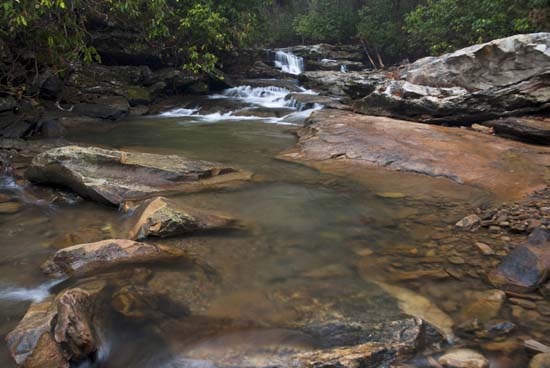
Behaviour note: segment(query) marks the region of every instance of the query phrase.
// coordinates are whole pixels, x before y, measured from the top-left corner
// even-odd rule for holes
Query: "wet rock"
[[[374,91],[378,83],[384,80],[383,75],[361,72],[356,72],[344,73],[333,71],[309,71],[300,76],[300,78],[306,87],[314,89],[330,95],[349,97],[353,99],[361,98],[370,94]]]
[[[108,150],[92,147],[67,146],[47,151],[34,158],[31,167],[24,173],[30,181],[67,187],[84,197],[107,204],[118,205],[127,200],[137,200],[164,192],[191,192],[241,183],[251,177],[250,173],[230,167],[210,162],[189,160],[179,156],[169,156]]]
[[[100,97],[92,102],[78,103],[74,106],[74,111],[79,114],[90,117],[103,119],[116,120],[128,115],[130,110],[130,106],[127,99],[125,97],[117,96],[110,96],[106,97]]]
[[[341,171],[349,168],[349,175],[360,175],[362,168],[381,167],[390,170],[416,173],[441,178],[445,178],[461,184],[467,184],[491,190],[498,194],[509,196],[518,196],[536,191],[545,185],[544,173],[550,150],[546,147],[533,147],[487,135],[482,135],[466,130],[415,123],[380,117],[366,116],[344,111],[327,109],[314,112],[306,122],[306,126],[297,132],[299,140],[295,146],[281,153],[278,157],[285,160],[300,162],[329,171]]]
[[[128,220],[131,225],[131,229],[129,235],[130,239],[143,239],[149,237],[168,237],[182,235],[205,230],[235,227],[237,226],[237,220],[221,215],[198,210],[191,208],[185,208],[163,197],[157,197],[141,203],[136,209],[132,210],[132,214]]]
[[[395,361],[398,357],[401,358],[412,355],[416,352],[417,348],[423,345],[422,336],[424,329],[422,320],[411,319],[396,322],[392,322],[379,326],[374,326],[369,329],[376,335],[380,333],[384,336],[384,340],[374,339],[375,341],[348,347],[338,347],[300,354],[292,358],[292,360],[304,367],[344,367],[348,368],[359,367],[370,367],[381,366]]]
[[[486,322],[498,316],[506,297],[505,293],[499,290],[488,290],[481,292],[473,292],[468,295],[470,300],[462,309],[459,315],[459,320],[462,321],[476,320],[482,322]]]
[[[17,103],[14,98],[10,97],[4,97],[0,98],[0,112],[11,111],[17,106]]]
[[[543,344],[538,341],[531,339],[527,339],[529,340],[524,341],[524,347],[532,351],[543,353],[550,353],[550,346]]]
[[[189,315],[189,311],[187,307],[173,301],[168,295],[162,294],[158,294],[149,289],[130,285],[121,289],[114,294],[111,304],[116,311],[126,317],[134,319],[167,318],[181,318]]]
[[[49,299],[42,303],[31,305],[22,320],[15,329],[6,336],[6,340],[10,353],[17,364],[29,368],[47,367],[50,368],[68,368],[69,364],[66,360],[60,347],[55,342],[52,331],[52,323],[57,312],[53,300],[53,296]]]
[[[448,341],[452,341],[454,338],[453,327],[453,320],[428,299],[410,290],[381,282],[374,282],[388,293],[397,299],[401,310],[405,313],[421,319],[425,321],[437,329]]]
[[[529,309],[536,309],[537,305],[532,301],[524,299],[516,298],[510,298],[509,301],[513,304],[515,304],[521,306],[522,308]]]
[[[98,242],[78,245],[59,250],[47,261],[42,265],[41,269],[45,274],[53,276],[68,276],[90,272],[97,271],[117,265],[131,263],[142,263],[156,261],[166,261],[184,256],[184,252],[178,249],[160,245],[155,245],[119,239],[115,240],[112,239]]]
[[[458,349],[446,353],[438,359],[439,364],[443,365],[444,367],[455,368],[485,368],[489,367],[489,362],[484,356],[479,353],[472,350],[466,349]]]
[[[538,354],[534,356],[530,363],[528,368],[550,368],[550,353],[541,353],[543,354]]]
[[[18,202],[2,202],[4,203],[0,203],[0,214],[13,214],[19,212],[22,207],[22,204]]]
[[[152,97],[150,92],[147,88],[135,86],[127,87],[126,96],[127,94],[128,103],[133,107],[140,105],[149,105],[152,101]]]
[[[494,255],[495,252],[494,251],[490,246],[484,243],[480,242],[476,242],[475,244],[482,254],[487,256],[492,255]]]
[[[515,292],[527,292],[534,291],[548,279],[550,270],[550,241],[548,241],[550,230],[542,229],[536,230],[526,243],[517,247],[505,257],[501,264],[493,271],[489,275],[490,281],[496,286],[504,290]]]
[[[508,117],[500,119],[483,122],[483,125],[492,129],[498,135],[504,137],[522,141],[529,143],[542,144],[547,144],[550,140],[550,120],[546,119],[537,119],[525,117],[525,118]]]
[[[91,321],[93,300],[98,291],[89,291],[79,288],[63,290],[56,298],[52,297],[41,303],[31,305],[22,320],[14,330],[7,335],[6,339],[11,354],[17,364],[29,368],[47,367],[56,368],[69,367],[71,361],[76,362],[88,358],[96,352],[98,347],[95,331]]]

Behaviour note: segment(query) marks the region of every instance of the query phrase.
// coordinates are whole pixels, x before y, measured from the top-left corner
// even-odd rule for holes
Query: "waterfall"
[[[282,70],[283,72],[295,75],[298,75],[304,72],[304,61],[302,57],[299,57],[289,52],[279,50],[275,52],[275,59],[274,63],[276,67]]]
[[[348,67],[345,65],[341,65],[340,70],[343,73],[347,73],[348,71]]]

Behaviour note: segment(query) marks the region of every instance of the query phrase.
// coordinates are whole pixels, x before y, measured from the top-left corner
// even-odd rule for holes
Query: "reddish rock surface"
[[[330,172],[332,168],[348,167],[350,175],[370,167],[380,167],[390,170],[422,174],[433,177],[449,179],[457,183],[469,185],[488,190],[505,197],[518,197],[530,193],[547,185],[550,172],[550,148],[529,145],[467,130],[416,123],[382,117],[368,116],[330,109],[316,112],[308,120],[305,127],[298,131],[299,141],[295,146],[280,154],[279,158],[291,161],[298,161],[314,167],[322,167]]]

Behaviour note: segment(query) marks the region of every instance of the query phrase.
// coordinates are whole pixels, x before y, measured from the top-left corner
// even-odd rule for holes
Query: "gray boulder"
[[[536,33],[509,37],[470,47],[440,56],[421,59],[398,72],[391,73],[384,81],[378,81],[372,93],[353,105],[358,112],[373,115],[389,116],[431,123],[454,124],[475,123],[504,117],[543,113],[550,110],[550,33]]]

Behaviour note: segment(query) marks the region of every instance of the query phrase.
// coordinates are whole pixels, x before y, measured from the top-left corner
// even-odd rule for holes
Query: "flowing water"
[[[303,58],[295,55],[290,52],[279,50],[275,52],[275,59],[274,61],[275,67],[279,68],[282,71],[289,74],[298,75],[305,71],[304,62]]]
[[[428,268],[451,267],[443,259],[430,266],[429,259],[440,258],[433,235],[435,229],[445,229],[464,214],[464,208],[491,200],[486,193],[442,180],[370,170],[358,182],[342,176],[335,176],[275,159],[276,154],[296,143],[292,132],[300,109],[285,100],[287,91],[275,88],[257,89],[240,87],[205,99],[204,104],[227,100],[242,108],[289,108],[295,110],[281,118],[236,115],[236,111],[203,114],[200,101],[192,108],[174,108],[158,116],[133,118],[118,123],[108,132],[69,137],[75,141],[120,149],[163,154],[178,154],[193,159],[211,160],[238,166],[256,173],[255,181],[241,189],[176,196],[175,200],[188,206],[224,212],[241,220],[245,225],[243,230],[221,231],[161,242],[188,250],[191,259],[171,264],[125,267],[91,277],[108,283],[99,317],[101,347],[97,361],[84,363],[82,367],[214,367],[221,365],[233,367],[283,365],[290,354],[330,345],[330,336],[308,333],[312,322],[333,318],[359,318],[363,321],[385,321],[402,317],[398,298],[380,286],[380,282],[393,282],[391,276],[402,271],[415,271],[421,263]],[[0,214],[0,335],[14,328],[31,302],[37,302],[65,287],[85,283],[91,280],[49,280],[40,274],[39,265],[58,248],[81,242],[125,236],[124,216],[115,209],[76,199],[56,202],[24,199],[26,190],[4,176],[0,184],[0,191],[24,205],[14,214]],[[454,301],[448,311],[459,309],[464,289],[481,290],[488,288],[474,277],[461,281],[450,278],[402,285],[429,298],[442,308]],[[125,317],[114,311],[113,295],[128,286],[143,287],[168,296],[172,302],[138,309],[138,318]],[[0,367],[15,366],[3,346],[0,352]],[[457,239],[455,250],[473,247]],[[495,362],[494,367],[513,367]],[[474,274],[477,267],[467,265]]]

